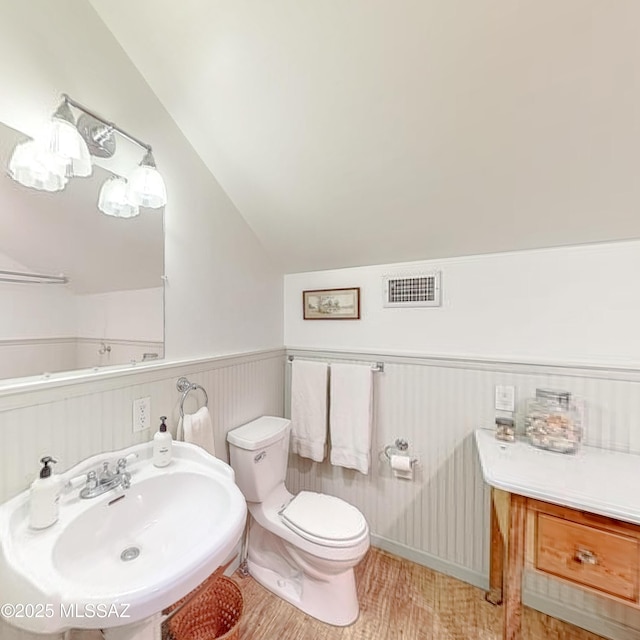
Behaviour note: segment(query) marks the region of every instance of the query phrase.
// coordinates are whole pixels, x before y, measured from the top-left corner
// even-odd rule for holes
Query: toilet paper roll
[[[400,471],[412,471],[411,457],[404,455],[391,455],[391,465],[392,469]]]
[[[410,457],[405,455],[391,455],[390,460],[391,467],[395,476],[400,478],[409,479],[413,479],[413,467]]]

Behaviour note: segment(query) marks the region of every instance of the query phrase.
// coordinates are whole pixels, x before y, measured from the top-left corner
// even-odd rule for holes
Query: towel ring
[[[180,400],[179,414],[181,418],[184,418],[184,402],[190,391],[199,389],[203,392],[205,401],[204,406],[208,406],[208,396],[206,390],[202,386],[195,383],[191,383],[186,377],[182,377],[177,380],[176,386],[177,390],[183,394]]]

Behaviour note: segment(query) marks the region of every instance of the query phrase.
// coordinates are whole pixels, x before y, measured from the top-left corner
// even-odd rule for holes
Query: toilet
[[[341,499],[321,493],[303,491],[294,496],[285,487],[291,421],[283,418],[264,416],[230,431],[227,435],[230,451],[230,463],[236,474],[236,482],[246,499],[251,518],[248,547],[248,565],[251,575],[263,586],[316,619],[337,626],[347,626],[357,619],[359,611],[354,572],[354,568],[362,559],[370,546],[368,525],[363,515],[357,508]]]

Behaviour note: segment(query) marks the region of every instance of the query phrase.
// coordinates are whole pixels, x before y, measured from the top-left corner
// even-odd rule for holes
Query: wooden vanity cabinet
[[[519,640],[520,634],[522,575],[525,567],[625,604],[640,608],[640,526],[610,518],[505,492],[494,488],[492,492],[492,510],[490,590],[486,599],[495,604],[505,604],[504,640]]]
[[[638,603],[639,540],[637,531],[627,531],[617,522],[604,517],[601,521],[590,522],[581,512],[564,508],[561,514],[550,514],[533,505],[531,509],[535,519],[535,553],[533,565],[535,569],[592,590],[598,591],[601,595],[617,597],[634,604]]]
[[[484,480],[491,488],[491,530],[489,591],[485,597],[493,604],[502,604],[504,611],[504,640],[521,639],[522,581],[525,568],[636,609],[640,609],[640,495],[634,482],[640,463],[640,455],[584,446],[577,455],[568,456],[535,448],[523,437],[507,443],[497,441],[493,430],[479,429],[474,433]]]

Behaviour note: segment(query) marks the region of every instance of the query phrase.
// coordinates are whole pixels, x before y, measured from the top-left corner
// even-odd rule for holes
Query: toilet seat
[[[282,521],[287,527],[308,541],[327,547],[349,547],[359,542],[364,536],[368,536],[368,525],[363,515],[357,508],[341,499],[336,497],[320,493],[302,491],[294,497],[280,513]]]

